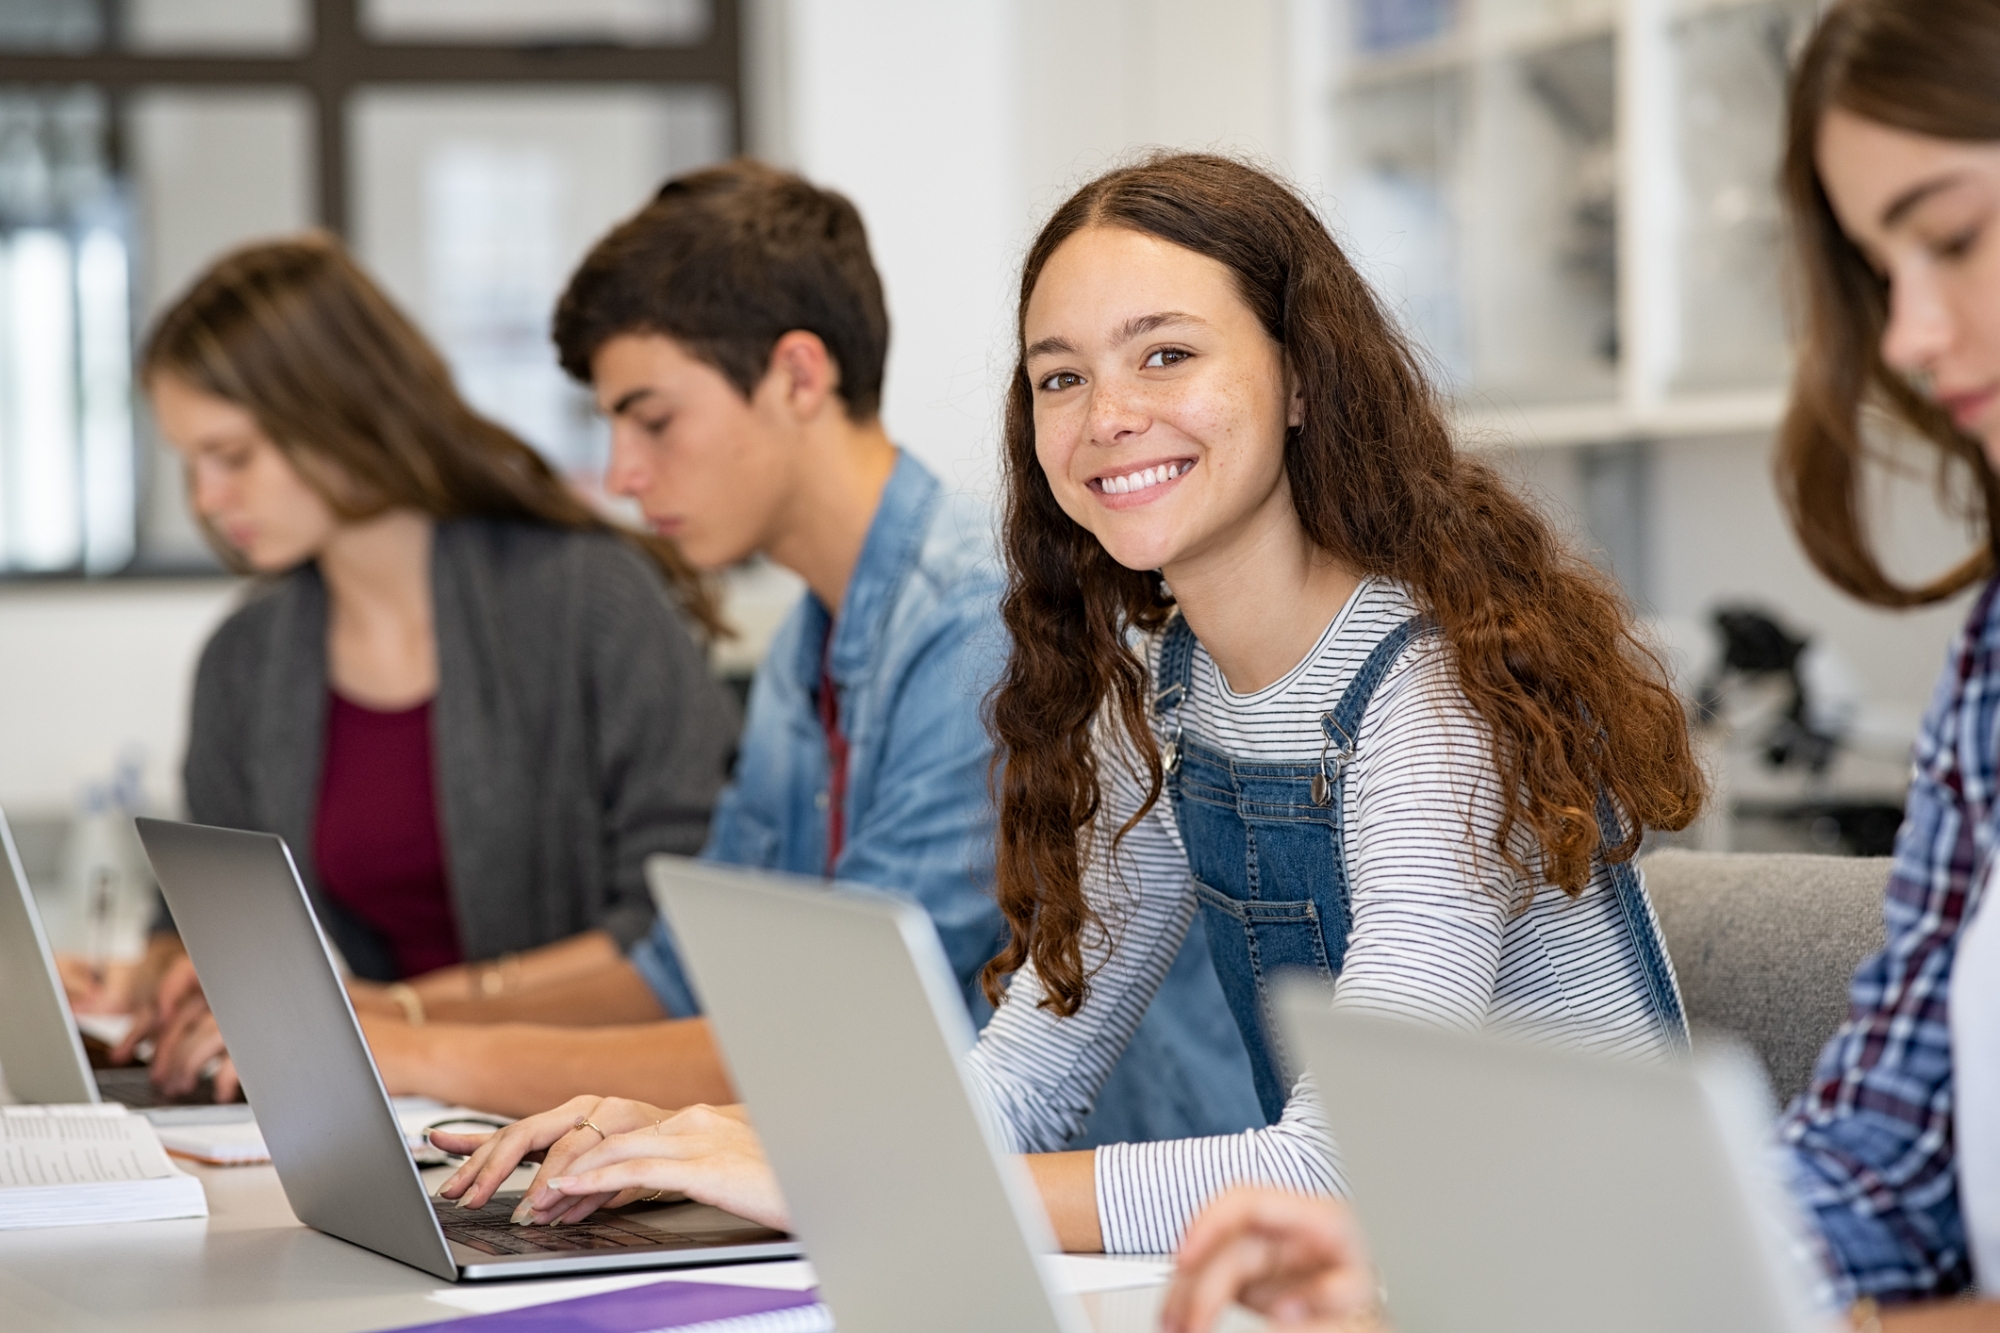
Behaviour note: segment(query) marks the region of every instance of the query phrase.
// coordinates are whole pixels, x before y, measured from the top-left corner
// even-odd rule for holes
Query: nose
[[[643,493],[649,483],[650,476],[643,447],[633,437],[636,431],[630,424],[614,419],[611,426],[611,447],[604,480],[605,490],[610,494],[634,499]]]
[[[216,468],[204,466],[198,462],[188,464],[186,468],[190,505],[196,514],[206,520],[214,521],[229,503],[229,484]]]
[[[1880,346],[1884,362],[1907,375],[1933,372],[1939,359],[1949,350],[1955,335],[1954,320],[1933,276],[1917,266],[1892,274],[1888,297],[1889,311]]]
[[[1088,443],[1104,446],[1112,446],[1129,441],[1145,433],[1151,421],[1140,387],[1113,379],[1098,380],[1092,387],[1086,426]]]

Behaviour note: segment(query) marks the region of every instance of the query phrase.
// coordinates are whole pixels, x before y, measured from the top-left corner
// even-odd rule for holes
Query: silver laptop
[[[0,813],[0,930],[0,1009],[7,1017],[0,1025],[0,1067],[10,1094],[20,1102],[47,1104],[98,1103],[100,1096],[10,829]]]
[[[7,1018],[0,1026],[0,1070],[14,1099],[29,1104],[122,1103],[162,1121],[245,1120],[250,1114],[242,1105],[215,1106],[213,1084],[206,1078],[186,1096],[171,1097],[154,1088],[144,1064],[94,1069],[67,999],[30,886],[4,813],[0,813],[0,964],[0,1010]]]
[[[511,1278],[598,1270],[693,1266],[796,1257],[800,1248],[790,1237],[705,1205],[683,1203],[601,1213],[583,1225],[517,1228],[507,1221],[520,1195],[500,1195],[479,1211],[430,1197],[408,1148],[288,849],[277,836],[141,818],[137,829],[248,1094],[287,1199],[298,1218],[309,1226],[449,1280]]]
[[[930,918],[920,907],[887,895],[655,856],[646,865],[649,886],[670,924],[773,1166],[837,1325],[873,1333],[1079,1333],[1089,1327],[1080,1303],[1045,1280],[1037,1256],[1054,1250],[1045,1214],[1021,1163],[983,1120],[961,1069],[975,1036]]]
[[[1477,1328],[1489,1333],[1681,1333],[1827,1333],[1814,1308],[1796,1220],[1771,1175],[1764,1148],[1772,1117],[1761,1074],[1748,1055],[1728,1045],[1710,1046],[1688,1063],[1650,1064],[1611,1060],[1493,1035],[1472,1035],[1332,1011],[1324,987],[1297,981],[1281,991],[1276,1008],[1290,1047],[1314,1074],[1387,1294],[1390,1314],[1401,1333],[1430,1333]]]

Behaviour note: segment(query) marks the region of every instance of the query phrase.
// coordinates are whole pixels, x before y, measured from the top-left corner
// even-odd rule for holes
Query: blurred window
[[[728,156],[736,145],[740,86],[736,0],[0,0],[0,577],[94,575],[216,568],[186,510],[178,461],[158,443],[132,385],[135,346],[153,317],[221,252],[247,241],[319,225],[340,233],[447,355],[469,400],[515,430],[588,490],[601,467],[605,437],[586,396],[560,374],[547,334],[550,311],[564,279],[595,235],[640,205],[665,176]]]

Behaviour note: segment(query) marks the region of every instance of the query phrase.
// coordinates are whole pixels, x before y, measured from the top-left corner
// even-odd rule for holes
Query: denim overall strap
[[[1642,971],[1656,1015],[1673,1048],[1684,1051],[1690,1047],[1688,1024],[1666,950],[1634,864],[1629,860],[1614,862],[1605,859],[1613,889]],[[1600,790],[1597,806],[1601,845],[1607,852],[1622,839],[1622,823],[1607,791]]]
[[[1288,1096],[1291,1072],[1270,1014],[1270,984],[1280,973],[1300,969],[1331,982],[1343,966],[1351,921],[1339,779],[1355,755],[1354,737],[1372,696],[1408,644],[1428,627],[1419,619],[1400,626],[1378,643],[1333,707],[1318,718],[1324,741],[1318,758],[1307,762],[1269,763],[1229,755],[1184,732],[1179,716],[1190,686],[1195,637],[1178,617],[1163,632],[1153,709],[1156,719],[1173,715],[1174,726],[1162,750],[1162,765],[1216,974],[1246,1045],[1261,1107],[1270,1123],[1279,1119]]]

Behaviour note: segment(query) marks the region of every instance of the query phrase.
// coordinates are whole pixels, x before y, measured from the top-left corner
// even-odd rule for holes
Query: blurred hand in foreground
[[[1232,1302],[1264,1314],[1274,1326],[1324,1333],[1359,1333],[1388,1327],[1380,1309],[1377,1278],[1353,1212],[1341,1201],[1257,1188],[1241,1188],[1220,1196],[1191,1224],[1176,1260],[1176,1272],[1161,1315],[1164,1333],[1207,1333]]]

